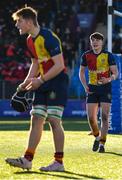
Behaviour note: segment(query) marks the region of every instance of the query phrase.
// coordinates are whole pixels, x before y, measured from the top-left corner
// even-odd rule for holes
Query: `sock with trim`
[[[32,161],[34,157],[35,151],[30,149],[28,149],[25,151],[24,158],[25,158],[30,161]]]
[[[63,159],[64,153],[62,152],[56,152],[54,155],[55,161],[59,162],[61,165],[63,163]]]
[[[105,139],[100,139],[100,145],[104,145],[106,141]]]

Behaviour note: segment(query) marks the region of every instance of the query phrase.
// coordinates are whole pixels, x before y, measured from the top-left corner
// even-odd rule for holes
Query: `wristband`
[[[39,80],[42,85],[44,82],[42,78],[40,77],[36,78]]]
[[[115,81],[116,77],[113,73],[111,77],[113,81],[114,79]]]
[[[109,82],[111,82],[112,81],[111,76],[108,81]]]

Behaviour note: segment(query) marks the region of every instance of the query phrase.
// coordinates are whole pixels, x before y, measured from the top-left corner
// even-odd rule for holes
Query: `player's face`
[[[98,39],[92,38],[90,42],[91,44],[92,49],[96,51],[101,51],[102,50],[103,42],[101,39]]]
[[[16,25],[14,25],[18,28],[21,35],[24,34],[28,34],[30,31],[30,21],[21,17],[19,17],[16,21]]]

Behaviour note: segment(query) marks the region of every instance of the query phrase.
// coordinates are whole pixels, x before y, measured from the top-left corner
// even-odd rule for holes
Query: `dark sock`
[[[25,154],[24,155],[24,156],[27,160],[32,161],[34,156],[34,152],[29,150],[26,150]]]
[[[54,155],[55,161],[59,162],[61,165],[63,163],[63,159],[64,153],[62,152],[56,152]]]
[[[106,141],[105,139],[100,139],[100,144],[103,144],[104,145]]]

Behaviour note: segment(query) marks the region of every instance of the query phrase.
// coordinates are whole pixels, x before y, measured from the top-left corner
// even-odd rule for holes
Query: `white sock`
[[[101,146],[104,146],[104,144],[99,144],[99,148]]]
[[[100,137],[98,135],[96,138],[96,141],[99,141],[100,139]]]

